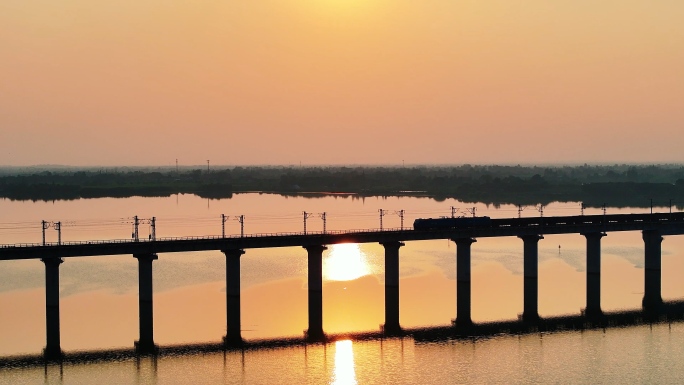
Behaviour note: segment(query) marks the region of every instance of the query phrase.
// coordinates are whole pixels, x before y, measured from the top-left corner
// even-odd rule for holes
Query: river
[[[464,342],[417,343],[410,338],[363,342],[345,342],[240,353],[212,354],[57,367],[0,370],[0,382],[15,383],[336,383],[508,383],[669,382],[679,372],[684,325],[676,324],[647,327],[503,337]],[[222,234],[222,213],[227,236],[241,232],[238,216],[244,216],[244,233],[302,232],[307,211],[307,231],[322,231],[324,212],[326,230],[377,228],[395,228],[402,226],[410,227],[415,218],[449,216],[455,206],[457,214],[499,217],[543,215],[536,207],[493,206],[417,197],[383,197],[361,198],[349,195],[284,197],[276,194],[236,194],[230,199],[208,200],[189,195],[155,198],[98,199],[48,202],[0,200],[0,244],[42,241],[41,221],[61,223],[61,240],[131,239],[133,216],[141,218],[140,237],[150,236],[149,218],[155,217],[157,237]],[[131,256],[67,258],[60,268],[62,350],[69,351],[130,347],[137,336],[137,261]],[[154,312],[155,342],[161,345],[219,341],[225,333],[225,257],[217,252],[160,254],[154,265]],[[247,250],[241,259],[242,335],[247,340],[301,335],[307,327],[306,251],[301,248]],[[384,249],[378,244],[331,245],[324,254],[323,325],[327,333],[375,330],[384,322]],[[400,322],[403,327],[446,325],[456,316],[455,245],[447,240],[408,242],[400,251]],[[40,261],[1,261],[0,287],[0,355],[39,354],[45,344],[44,267]],[[510,237],[479,239],[472,247],[472,314],[474,322],[515,319],[523,309],[522,240]],[[585,239],[579,235],[547,235],[539,244],[539,315],[577,314],[585,304]],[[602,309],[639,309],[644,291],[643,244],[640,232],[611,233],[602,240]],[[684,237],[670,236],[663,241],[662,294],[664,299],[684,299]],[[544,216],[581,214],[579,202],[564,202],[543,207]],[[45,230],[46,242],[56,242],[59,234],[54,225]],[[648,212],[644,208],[608,208],[608,213]],[[586,209],[585,214],[601,214],[601,209]]]

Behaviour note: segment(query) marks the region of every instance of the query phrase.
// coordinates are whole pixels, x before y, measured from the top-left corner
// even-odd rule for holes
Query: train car
[[[453,217],[431,218],[419,218],[414,221],[414,230],[435,230],[450,229],[476,227],[488,226],[492,223],[490,217],[485,216],[483,217],[459,217],[451,218]]]
[[[541,223],[541,218],[537,217],[524,217],[522,218],[506,218],[496,219],[492,220],[492,226],[495,227],[505,228],[514,227],[518,227],[539,226]]]
[[[684,221],[684,211],[674,213],[632,214],[621,214],[570,216],[533,217],[492,219],[489,217],[461,217],[453,218],[449,217],[416,219],[414,225],[414,230],[439,230],[482,227],[501,228],[551,227],[562,226],[602,225],[615,224],[626,224],[638,222],[663,223],[675,221]]]

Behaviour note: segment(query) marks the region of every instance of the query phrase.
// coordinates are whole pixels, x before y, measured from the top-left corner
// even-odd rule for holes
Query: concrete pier
[[[663,303],[661,295],[661,245],[663,238],[658,230],[644,230],[642,233],[645,249],[645,278],[644,295],[642,305],[644,312],[653,315],[660,313],[663,307]]]
[[[233,347],[240,346],[243,342],[241,335],[241,325],[240,280],[241,276],[240,265],[240,257],[245,253],[242,249],[222,250],[226,257],[226,288],[227,322],[226,334],[223,339],[224,345]]]
[[[457,289],[456,318],[453,325],[459,328],[472,326],[471,311],[471,244],[477,241],[473,238],[460,238],[458,239],[453,239],[457,247],[456,263]]]
[[[138,260],[139,280],[139,331],[140,335],[139,340],[135,341],[134,344],[136,353],[145,355],[150,354],[156,354],[158,349],[154,342],[153,333],[153,277],[152,262],[158,258],[156,254],[139,254],[133,256]]]
[[[321,245],[308,245],[303,247],[308,251],[308,321],[309,327],[306,333],[306,340],[313,342],[318,342],[325,341],[325,335],[323,331],[323,325],[322,315],[323,311],[322,304],[322,252],[328,248]]]
[[[46,302],[46,346],[43,352],[44,358],[48,360],[59,360],[62,356],[60,334],[60,309],[59,286],[59,266],[64,261],[60,258],[44,258],[40,260],[45,263],[45,280]]]
[[[404,246],[404,242],[386,242],[382,244],[385,250],[385,322],[383,329],[385,335],[395,335],[400,334],[402,330],[399,321],[399,251],[400,247]]]
[[[533,323],[539,321],[538,308],[538,244],[539,240],[543,239],[543,235],[524,235],[519,237],[524,241],[524,302],[522,318],[523,321]]]
[[[586,266],[586,302],[585,315],[590,318],[595,318],[603,315],[601,308],[601,238],[607,234],[598,232],[592,233],[583,233],[586,239],[586,255],[587,259]]]

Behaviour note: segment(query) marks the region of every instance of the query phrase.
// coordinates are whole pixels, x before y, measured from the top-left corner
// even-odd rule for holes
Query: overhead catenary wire
[[[324,211],[323,232],[328,230],[327,219],[334,219],[332,230],[374,228],[372,224],[380,212],[381,228],[386,228],[382,217],[390,213],[401,214],[399,219],[412,221],[413,219],[431,217],[445,217],[454,212],[454,206],[446,206],[439,208],[428,208],[420,207],[415,210],[381,209],[369,208],[364,210]],[[555,215],[569,213],[576,215],[582,214],[595,215],[601,213],[605,215],[608,210],[606,206],[600,207],[588,207],[583,205],[581,211],[576,202],[566,204],[554,204],[550,209],[542,205],[533,206],[513,205],[496,206],[492,208],[490,204],[480,204],[463,212],[464,215],[475,215],[476,209],[478,215],[497,217],[504,217],[506,213],[518,211],[518,216],[521,217],[521,208],[536,208],[540,217],[546,214]],[[124,238],[117,234],[125,234],[125,228],[134,225],[135,217],[102,218],[90,217],[86,218],[50,218],[46,222],[59,223],[59,239],[63,228],[76,228],[78,233],[97,234],[113,234],[118,238]],[[176,215],[174,216],[157,218],[157,224],[164,230],[164,234],[212,234],[218,232],[218,218],[213,215]],[[270,214],[261,211],[242,213],[234,218],[240,222],[240,235],[244,236],[245,218],[249,218],[250,228],[254,232],[269,232],[269,225],[275,226],[273,231],[282,231],[281,229],[295,229],[296,223],[302,220],[302,211],[294,211]],[[0,237],[14,237],[34,234],[39,238],[41,226],[40,220],[29,221],[25,220],[0,221]],[[238,230],[235,225],[225,230],[231,234]],[[395,228],[404,228],[403,223],[389,226]],[[672,204],[669,200],[666,209],[671,210]],[[150,237],[156,232],[150,227]],[[314,214],[304,211],[308,216],[321,214]],[[534,216],[533,209],[528,216]],[[148,217],[148,223],[154,217]]]

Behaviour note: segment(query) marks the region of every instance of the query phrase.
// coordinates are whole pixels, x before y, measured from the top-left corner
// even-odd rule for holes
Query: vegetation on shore
[[[148,168],[126,169],[80,169],[72,168],[19,170],[3,169],[0,178],[0,197],[15,200],[65,200],[85,198],[147,196],[168,196],[179,193],[190,193],[207,198],[229,198],[235,193],[257,191],[289,195],[343,193],[373,196],[420,195],[433,197],[438,200],[453,198],[468,202],[480,202],[497,205],[502,204],[528,205],[570,201],[584,202],[588,207],[599,207],[605,204],[614,207],[647,207],[652,204],[658,206],[684,206],[684,165],[596,165],[539,167],[530,166],[462,165],[458,166],[367,167],[242,167],[203,169]]]

